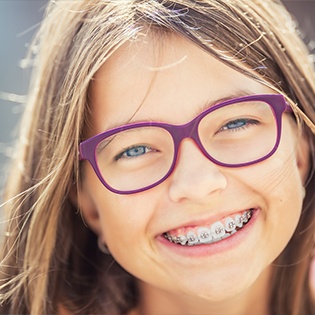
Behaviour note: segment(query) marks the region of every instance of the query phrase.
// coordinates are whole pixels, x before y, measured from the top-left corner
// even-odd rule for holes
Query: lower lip
[[[181,256],[196,257],[210,256],[222,253],[235,248],[245,241],[249,237],[255,223],[259,215],[260,211],[259,209],[254,209],[252,213],[251,219],[249,221],[244,227],[234,234],[220,241],[211,244],[195,245],[191,246],[176,244],[169,241],[162,235],[157,237],[158,243],[162,245],[162,248],[166,249],[167,251]]]

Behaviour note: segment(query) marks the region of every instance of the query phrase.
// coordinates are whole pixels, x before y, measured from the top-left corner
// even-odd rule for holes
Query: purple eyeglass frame
[[[203,154],[212,162],[220,166],[234,168],[247,166],[258,163],[272,156],[278,148],[281,136],[282,122],[282,114],[287,111],[292,112],[291,108],[282,94],[258,94],[235,98],[219,103],[205,110],[189,122],[182,125],[175,125],[157,122],[141,122],[128,124],[111,129],[96,135],[80,143],[80,160],[88,160],[102,184],[110,191],[119,194],[132,194],[144,191],[152,188],[163,182],[173,171],[175,167],[181,141],[186,138],[193,139]],[[103,178],[98,167],[96,157],[96,148],[99,143],[106,138],[113,135],[118,132],[140,127],[149,127],[152,126],[162,128],[168,131],[172,137],[174,144],[174,155],[172,163],[168,172],[159,180],[152,184],[139,189],[123,191],[112,188]],[[218,161],[209,155],[201,143],[198,133],[198,127],[201,120],[210,113],[222,107],[240,102],[246,102],[249,101],[262,101],[270,105],[276,120],[277,128],[277,136],[275,144],[272,150],[264,156],[258,159],[249,162],[238,164],[229,164]]]

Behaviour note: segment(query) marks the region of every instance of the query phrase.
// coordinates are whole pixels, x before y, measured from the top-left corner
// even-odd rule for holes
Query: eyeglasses
[[[281,133],[282,114],[286,111],[293,111],[290,107],[283,96],[279,94],[267,94],[265,95],[254,95],[231,99],[215,105],[204,111],[192,120],[184,125],[174,125],[157,122],[142,122],[129,124],[103,132],[80,143],[80,159],[89,161],[99,179],[108,190],[120,194],[132,194],[146,190],[160,184],[171,174],[175,167],[181,141],[187,138],[192,139],[207,158],[215,164],[225,167],[242,167],[258,163],[272,156],[277,149],[280,141]]]

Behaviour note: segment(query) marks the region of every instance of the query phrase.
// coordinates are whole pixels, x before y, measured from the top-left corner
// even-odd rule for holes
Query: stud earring
[[[112,255],[111,254],[106,244],[102,242],[101,238],[99,236],[97,242],[99,250],[103,253],[108,255]]]

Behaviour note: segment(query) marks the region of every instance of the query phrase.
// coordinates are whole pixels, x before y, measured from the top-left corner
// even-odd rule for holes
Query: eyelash
[[[122,152],[115,156],[114,160],[117,161],[121,159],[130,159],[138,157],[143,155],[153,150],[152,149],[150,146],[144,145],[134,145],[136,146],[131,146],[123,150]],[[144,148],[144,150],[143,154],[132,156],[133,155],[129,156],[127,154],[127,152],[133,149],[137,149],[135,148]]]
[[[242,118],[238,118],[240,119],[237,119],[230,121],[220,128],[218,132],[225,132],[223,131],[232,132],[236,132],[250,127],[250,125],[258,125],[259,123],[259,121],[252,119]],[[243,122],[243,125],[230,128],[227,126],[233,124],[235,125],[240,122]]]

